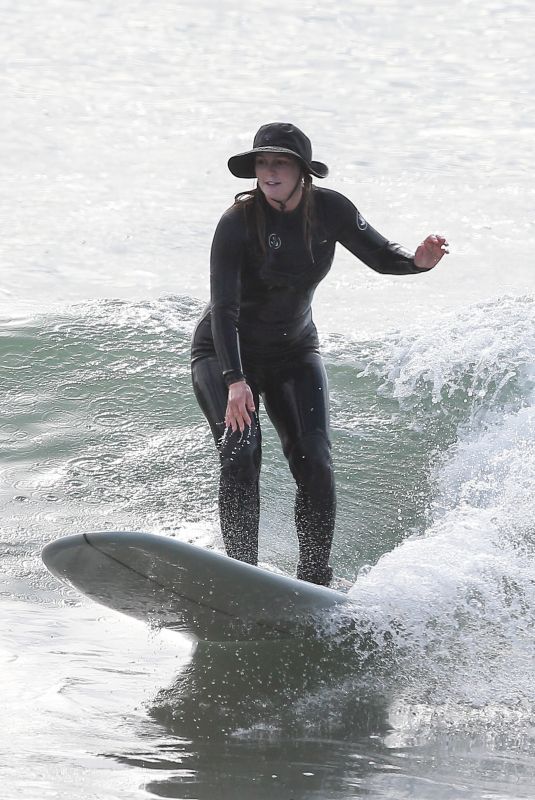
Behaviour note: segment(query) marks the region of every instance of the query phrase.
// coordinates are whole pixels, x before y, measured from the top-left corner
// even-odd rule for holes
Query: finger
[[[227,428],[230,427],[234,433],[237,427],[236,420],[236,414],[232,406],[232,404],[228,404],[226,409],[225,420],[225,424]]]
[[[245,409],[238,409],[235,411],[231,409],[226,413],[225,422],[227,427],[231,427],[233,432],[235,432],[239,429],[242,434],[245,428],[245,427],[251,425],[251,418]]]
[[[237,427],[236,422],[234,418],[227,415],[225,418],[225,424],[228,430],[229,427],[234,433],[236,431]]]
[[[436,245],[441,246],[447,243],[446,238],[440,235],[436,234],[431,234],[427,236],[423,243],[425,246],[432,245],[430,246]]]
[[[246,409],[240,409],[236,416],[237,422],[241,433],[243,433],[246,427],[251,427],[251,418],[248,413]]]
[[[447,243],[444,239],[443,241],[430,242],[428,241],[424,242],[425,249],[431,254],[435,257],[443,255],[447,250]]]

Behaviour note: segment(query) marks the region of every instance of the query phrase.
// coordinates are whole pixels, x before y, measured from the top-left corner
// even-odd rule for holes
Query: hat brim
[[[255,165],[256,155],[263,153],[282,153],[290,155],[299,160],[306,170],[316,177],[321,178],[325,178],[328,174],[328,167],[324,163],[317,161],[306,162],[294,151],[287,148],[272,146],[265,146],[255,148],[249,151],[232,156],[228,161],[228,167],[232,174],[239,178],[256,178]]]

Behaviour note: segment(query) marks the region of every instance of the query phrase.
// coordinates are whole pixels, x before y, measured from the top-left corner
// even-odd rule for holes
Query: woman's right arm
[[[241,270],[244,248],[244,234],[238,209],[232,208],[224,214],[217,226],[212,244],[210,262],[211,320],[212,335],[217,356],[227,386],[234,382],[244,379],[241,360],[238,331],[241,291]]]
[[[241,270],[244,254],[244,235],[243,218],[237,208],[231,208],[221,219],[216,229],[212,245],[210,265],[211,299],[211,322],[214,345],[225,382],[229,388],[225,422],[226,426],[241,432],[252,423],[250,414],[256,410],[251,390],[245,380],[242,367],[239,343],[238,324],[241,294]]]

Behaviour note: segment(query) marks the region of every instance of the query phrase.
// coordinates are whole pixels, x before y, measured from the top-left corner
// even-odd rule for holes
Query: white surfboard
[[[195,640],[216,641],[253,641],[266,639],[301,637],[315,627],[330,609],[348,602],[345,594],[237,561],[224,555],[165,536],[135,532],[103,532],[78,534],[56,540],[46,546],[42,552],[43,561],[51,573],[83,594],[103,605],[147,622],[152,625],[177,630]]]

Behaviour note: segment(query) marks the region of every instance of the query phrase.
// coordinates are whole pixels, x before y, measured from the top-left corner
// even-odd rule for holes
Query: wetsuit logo
[[[368,223],[367,222],[357,209],[357,214],[356,218],[357,226],[360,230],[365,231],[368,225]]]
[[[275,233],[271,233],[268,237],[268,243],[270,248],[276,250],[280,249],[280,248],[282,244],[280,237],[276,234]]]

